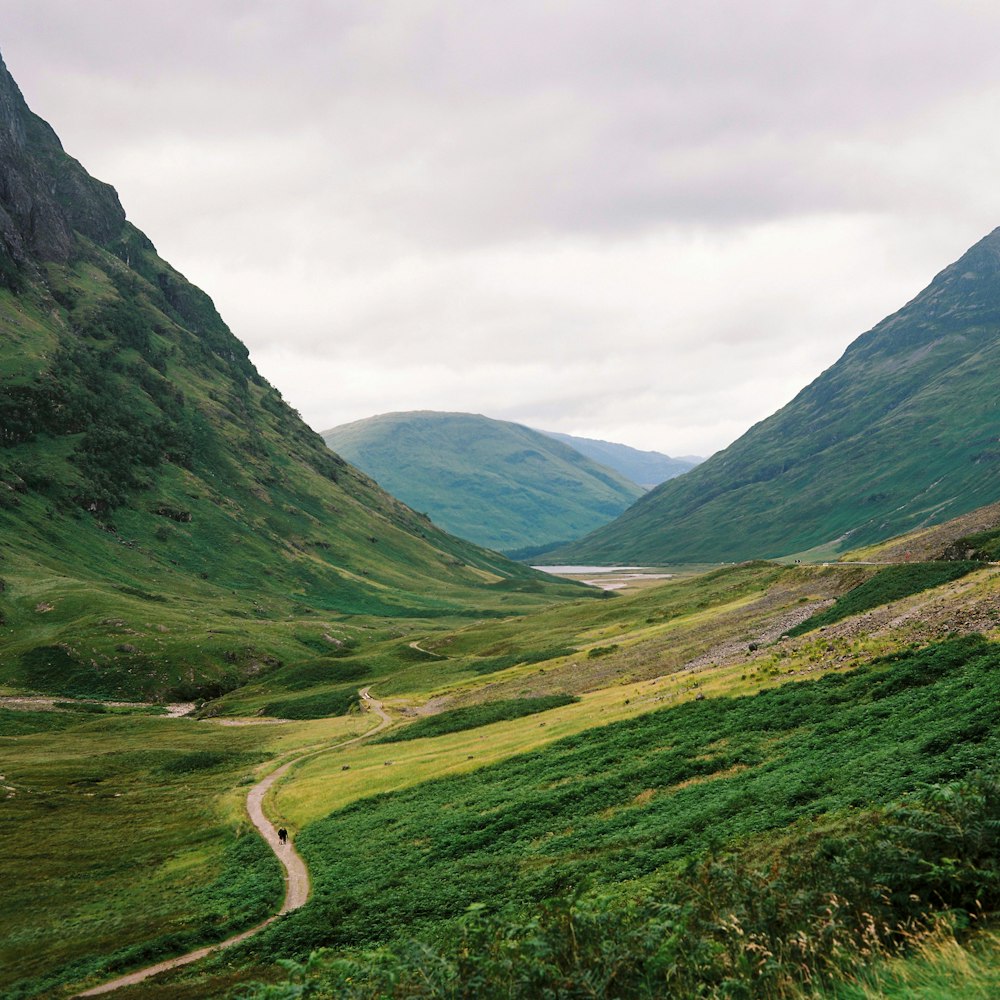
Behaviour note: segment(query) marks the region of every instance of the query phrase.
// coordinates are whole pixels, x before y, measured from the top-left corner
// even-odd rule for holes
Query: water
[[[591,586],[610,591],[626,589],[631,582],[639,580],[659,580],[672,578],[673,574],[650,572],[650,568],[641,566],[597,566],[569,565],[549,566],[539,565],[531,568],[556,576],[570,577]],[[598,577],[592,580],[587,577]]]

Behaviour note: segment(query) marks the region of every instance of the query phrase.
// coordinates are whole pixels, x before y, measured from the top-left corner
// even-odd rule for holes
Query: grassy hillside
[[[1000,499],[1000,411],[995,405],[1000,354],[1000,233],[997,229],[942,272],[915,299],[854,342],[837,363],[808,386],[793,401],[687,475],[658,487],[613,523],[553,555],[565,562],[697,562],[780,556],[826,546],[828,551],[842,551],[946,520]]]
[[[583,438],[555,432],[542,431],[547,435],[566,444],[602,465],[614,469],[627,478],[647,489],[685,473],[699,463],[695,460],[684,458],[674,458],[656,451],[644,451],[620,444],[596,439]]]
[[[630,956],[621,968],[642,971],[663,940],[663,906],[684,906],[685,875],[721,851],[733,852],[736,877],[717,886],[725,906],[749,907],[738,886],[750,885],[757,910],[786,894],[788,881],[816,871],[805,860],[824,837],[844,844],[829,877],[839,880],[856,855],[844,839],[865,834],[869,814],[927,781],[961,779],[996,755],[995,647],[972,633],[997,634],[998,573],[986,564],[953,581],[932,572],[902,592],[870,587],[885,567],[848,565],[817,567],[755,563],[674,580],[624,597],[564,603],[525,615],[483,620],[341,618],[323,623],[325,656],[268,670],[215,702],[213,710],[251,714],[276,703],[319,701],[328,694],[372,684],[396,719],[397,742],[359,743],[306,759],[270,794],[267,809],[308,853],[317,891],[309,907],[219,960],[151,980],[122,995],[138,998],[224,996],[251,978],[281,979],[275,957],[304,959],[314,946],[389,947],[387,955],[351,967],[356,990],[384,971],[412,985],[427,969],[405,943],[413,935],[431,942],[434,968],[452,970],[466,902],[488,902],[474,929],[482,963],[499,962],[498,941],[514,941],[521,956],[530,925],[552,944],[571,918],[588,941],[580,971],[598,971],[599,954]],[[101,824],[120,813],[134,832],[153,822],[144,803],[190,795],[156,836],[132,838],[159,875],[141,910],[150,919],[122,923],[131,897],[92,877],[92,863],[72,847],[53,853],[46,846],[63,826],[56,823],[39,848],[47,866],[60,856],[62,892],[80,912],[103,912],[116,942],[113,950],[68,911],[59,942],[36,937],[30,965],[13,965],[4,986],[13,996],[64,996],[116,949],[124,966],[149,939],[155,956],[176,940],[172,928],[213,933],[212,891],[191,902],[192,888],[224,885],[228,852],[238,843],[239,798],[256,763],[302,747],[319,748],[371,724],[362,716],[225,729],[213,722],[92,714],[81,705],[44,723],[7,723],[5,783],[15,790],[18,824],[43,827],[53,808],[71,809],[73,836],[102,843]],[[791,639],[788,628],[856,590],[859,612]],[[31,899],[33,879],[16,849],[0,867],[14,900]],[[717,931],[697,922],[683,924],[685,939],[705,942],[705,956],[737,954]],[[810,928],[808,914],[792,908],[793,920],[766,929],[785,941]],[[719,976],[720,966],[691,964],[687,955],[678,970],[689,976]],[[588,901],[559,900],[582,881],[591,889]],[[852,937],[836,938],[842,959],[860,954]],[[191,823],[206,834],[203,853],[192,854]],[[244,899],[266,898],[264,869]],[[355,995],[338,979],[329,996]],[[744,930],[764,933],[747,915]],[[802,886],[822,895],[829,883]],[[177,923],[187,907],[194,923]]]
[[[567,588],[446,534],[396,500],[329,450],[258,373],[207,297],[159,257],[149,240],[126,220],[114,192],[66,155],[48,126],[29,111],[6,70],[0,66],[0,164],[5,182],[0,198],[0,662],[0,682],[26,690],[121,697],[212,695],[285,661],[316,654],[298,635],[323,643],[310,615],[496,614],[524,591],[522,607],[552,599]]]
[[[596,463],[572,448],[526,427],[477,415],[422,411],[381,415],[323,432],[328,445],[377,480],[380,485],[415,509],[425,512],[445,530],[496,550],[510,551],[547,546],[581,536],[614,518],[643,493],[642,489],[613,469]]]

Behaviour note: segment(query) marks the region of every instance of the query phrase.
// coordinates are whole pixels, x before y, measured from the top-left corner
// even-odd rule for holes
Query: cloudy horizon
[[[0,51],[31,108],[54,127],[70,155],[117,189],[129,218],[152,239],[162,256],[209,294],[260,370],[317,431],[391,410],[460,410],[674,455],[713,453],[786,403],[842,354],[855,338],[917,294],[936,274],[1000,222],[1000,191],[993,181],[1000,139],[989,126],[1000,103],[999,9],[980,0],[796,3],[511,0],[503,5],[456,0],[237,0],[79,4],[65,0],[11,0],[4,5]]]

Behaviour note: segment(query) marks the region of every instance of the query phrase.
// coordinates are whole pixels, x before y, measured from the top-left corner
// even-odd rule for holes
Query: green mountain
[[[376,479],[387,490],[430,517],[448,531],[494,549],[505,551],[544,546],[578,537],[615,518],[644,491],[612,469],[599,465],[574,449],[543,434],[520,425],[471,414],[419,411],[385,414],[340,426],[322,434],[328,445]]]
[[[818,549],[824,556],[949,519],[1000,499],[1000,411],[997,404],[1000,352],[1000,228],[939,274],[916,298],[855,341],[838,362],[797,395],[793,401],[688,474],[652,490],[618,520],[554,554],[564,561],[701,562],[776,556]]]
[[[703,460],[695,458],[673,458],[660,452],[639,450],[626,445],[595,439],[584,438],[550,431],[541,431],[546,435],[563,442],[591,459],[616,471],[633,482],[647,489],[687,472]]]
[[[385,616],[483,613],[520,588],[553,594],[549,580],[440,531],[331,452],[259,374],[208,298],[158,256],[151,242],[127,221],[114,189],[90,177],[63,149],[52,129],[30,111],[5,67],[0,63],[0,623],[0,680],[20,689],[112,695],[200,693],[309,654],[329,629],[309,625],[307,616],[366,613]]]

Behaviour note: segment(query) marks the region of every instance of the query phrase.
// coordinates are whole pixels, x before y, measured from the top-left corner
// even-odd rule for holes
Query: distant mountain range
[[[422,511],[445,530],[497,550],[510,552],[545,547],[583,535],[616,517],[642,494],[644,489],[607,465],[603,465],[549,435],[519,425],[474,414],[416,411],[380,415],[324,431],[323,436],[330,448],[372,476],[381,486],[415,509]]]
[[[574,448],[586,456],[603,465],[616,470],[628,479],[648,490],[667,480],[675,478],[701,463],[704,459],[697,457],[674,458],[656,451],[643,451],[621,444],[542,430],[541,432]]]
[[[946,520],[1000,499],[1000,228],[976,244],[909,303],[852,343],[839,361],[798,394],[793,401],[689,473],[654,489],[614,522],[553,554],[559,560],[646,563],[725,561],[811,552],[815,556],[830,554]]]

